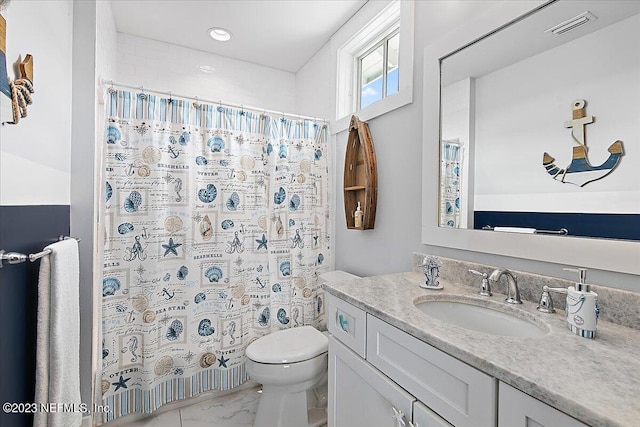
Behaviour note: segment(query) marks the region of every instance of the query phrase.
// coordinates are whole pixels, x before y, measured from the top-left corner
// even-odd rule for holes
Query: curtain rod
[[[170,91],[166,91],[151,89],[146,89],[142,86],[136,86],[118,83],[116,83],[111,80],[100,79],[100,84],[112,87],[116,86],[118,87],[139,90],[144,93],[149,92],[166,95],[170,97],[174,97],[214,104],[237,108],[252,110],[258,112],[268,113],[300,119],[317,121],[327,124],[328,120],[316,117],[306,116],[261,108],[254,107],[241,104],[237,104],[221,101],[223,100],[214,100],[202,99],[198,97],[176,94]]]

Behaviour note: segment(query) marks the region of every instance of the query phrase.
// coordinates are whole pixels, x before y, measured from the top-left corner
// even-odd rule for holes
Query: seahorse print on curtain
[[[330,268],[327,133],[326,125],[306,120],[275,118],[256,112],[123,91],[110,91],[107,95],[103,215],[104,221],[104,269],[102,287],[102,402],[112,410],[104,415],[104,422],[132,413],[150,413],[164,404],[214,390],[227,390],[240,385],[247,380],[245,349],[254,339],[276,330],[305,325],[321,326],[324,321],[324,297],[317,276]]]

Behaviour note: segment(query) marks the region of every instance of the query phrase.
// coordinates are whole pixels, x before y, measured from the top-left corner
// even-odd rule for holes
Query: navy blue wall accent
[[[535,228],[541,230],[559,230],[565,227],[569,232],[569,236],[580,236],[632,240],[640,240],[640,214],[606,214],[584,213],[557,213],[523,212],[479,211],[474,211],[474,229],[482,229],[486,224],[494,227],[499,226]]]
[[[2,328],[0,332],[0,403],[9,402],[23,403],[33,402],[35,386],[35,375],[37,315],[37,290],[39,261],[5,266],[0,269],[0,324]],[[69,235],[70,225],[70,206],[47,205],[45,206],[0,206],[0,249],[10,252],[20,252],[26,254],[39,252],[47,245],[56,241],[59,235]],[[33,425],[33,414],[7,414],[0,410],[0,426],[25,427]]]

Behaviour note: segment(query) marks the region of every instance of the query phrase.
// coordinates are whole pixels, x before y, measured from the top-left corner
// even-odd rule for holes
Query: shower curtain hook
[[[171,103],[173,102],[172,95],[171,91],[168,92],[169,96],[168,102]]]
[[[195,102],[193,104],[194,108],[198,108],[200,106],[198,96],[195,96]]]
[[[141,91],[140,98],[142,99],[146,99],[147,96],[146,95],[144,91],[144,87],[142,85],[141,87]]]
[[[110,86],[107,91],[108,91],[109,94],[112,94],[116,92],[116,90],[114,88],[113,80],[110,81]]]

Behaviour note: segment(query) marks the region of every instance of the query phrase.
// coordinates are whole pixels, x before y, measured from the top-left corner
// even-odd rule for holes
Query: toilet
[[[274,332],[258,339],[248,346],[246,351],[247,361],[246,367],[249,377],[263,385],[262,393],[253,427],[317,427],[326,424],[328,344],[328,333],[319,331],[311,326],[303,326]],[[342,271],[333,271],[320,276],[321,282],[344,280],[358,277]]]

